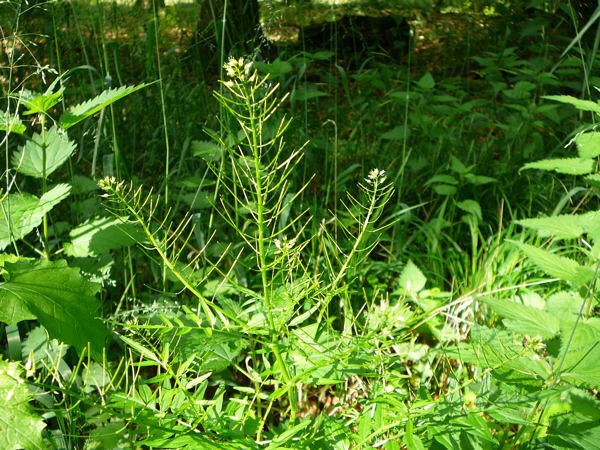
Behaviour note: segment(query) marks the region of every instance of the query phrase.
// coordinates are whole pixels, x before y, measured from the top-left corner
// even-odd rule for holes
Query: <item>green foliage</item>
[[[41,432],[45,427],[45,423],[38,414],[34,412],[30,404],[32,397],[18,363],[0,360],[0,408],[2,408],[2,415],[0,419],[0,436],[3,448],[12,450],[21,449],[44,449]]]
[[[21,260],[14,263],[4,263],[2,275],[6,282],[0,283],[0,320],[10,325],[25,320],[37,319],[49,332],[51,336],[75,347],[81,352],[89,343],[96,357],[101,354],[107,333],[105,327],[97,317],[99,313],[99,303],[95,296],[99,289],[98,285],[83,278],[77,269],[69,267],[65,261]]]

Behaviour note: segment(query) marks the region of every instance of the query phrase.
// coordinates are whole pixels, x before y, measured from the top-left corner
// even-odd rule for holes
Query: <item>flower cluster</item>
[[[231,78],[236,78],[243,82],[247,80],[252,82],[255,73],[252,69],[253,65],[252,61],[246,61],[241,57],[237,59],[233,57],[229,57],[231,58],[224,64],[224,68],[227,75]]]
[[[288,240],[286,236],[282,236],[282,239],[274,239],[274,244],[277,249],[277,252],[286,253],[294,247],[296,243],[296,239],[295,238]]]
[[[385,170],[381,170],[376,168],[370,171],[369,174],[366,179],[366,182],[370,184],[380,184],[384,182],[386,178],[385,174]]]
[[[124,186],[124,181],[118,182],[114,176],[107,176],[97,182],[101,190],[106,191],[112,190],[118,192]],[[104,194],[105,197],[108,194]]]

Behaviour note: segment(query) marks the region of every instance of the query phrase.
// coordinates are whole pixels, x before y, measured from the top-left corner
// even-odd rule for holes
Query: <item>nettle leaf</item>
[[[70,192],[70,186],[67,184],[58,184],[39,198],[33,195],[26,193],[10,194],[0,201],[0,250],[6,248],[11,242],[22,238],[35,228],[40,225],[44,216],[57,204],[67,197]]]
[[[53,261],[41,260],[22,260],[15,263],[5,263],[3,275],[6,281],[0,284],[0,320],[10,325],[25,320],[37,319],[47,330],[50,336],[72,346],[81,351],[89,342],[95,356],[100,356],[107,331],[103,323],[97,317],[100,303],[95,296],[101,286],[82,277],[78,269],[69,267],[64,260]]]
[[[557,335],[560,330],[560,322],[558,318],[552,314],[534,307],[528,306],[512,301],[501,299],[488,298],[481,300],[491,307],[496,313],[504,318],[504,323],[507,328],[524,335],[533,336],[539,336],[543,339],[548,339]]]
[[[26,115],[44,113],[61,101],[64,89],[62,88],[55,92],[51,92],[55,85],[56,81],[55,81],[44,94],[39,94],[27,90],[23,90],[20,96],[20,102],[28,108],[28,110],[22,114]]]
[[[589,111],[595,112],[600,114],[600,104],[592,101],[587,100],[583,100],[572,96],[566,95],[556,95],[554,96],[544,96],[543,98],[569,104],[575,107],[580,110]]]
[[[582,266],[572,259],[554,254],[531,245],[513,241],[509,241],[518,247],[532,262],[549,275],[578,285],[583,284],[589,281],[594,277],[595,271],[589,267]]]
[[[596,389],[600,388],[600,339],[600,319],[597,318],[575,324],[572,320],[565,324],[559,360],[564,358],[560,378],[575,385],[580,385],[589,388]]]
[[[43,449],[48,448],[43,444],[42,431],[46,426],[42,419],[34,412],[29,403],[31,395],[18,363],[0,360],[0,411],[0,440],[3,449]]]
[[[75,143],[70,141],[66,133],[62,132],[56,127],[52,127],[43,134],[35,133],[31,139],[27,141],[25,145],[20,147],[18,151],[13,154],[12,160],[12,164],[18,172],[27,175],[38,178],[46,177],[59,168],[72,154],[76,147]]]
[[[69,232],[71,242],[64,245],[65,254],[75,257],[79,257],[98,256],[111,250],[131,245],[141,241],[145,241],[145,235],[137,224],[125,223],[120,219],[116,218],[96,218],[87,221]]]
[[[600,132],[589,132],[587,133],[579,134],[574,140],[577,146],[578,152],[581,158],[594,158],[600,155]]]
[[[17,114],[11,115],[4,111],[0,111],[0,130],[5,131],[8,133],[12,133],[23,134],[26,130],[26,126],[22,122]]]
[[[451,346],[444,350],[444,354],[453,358],[464,362],[502,371],[511,371],[527,378],[546,380],[550,373],[550,366],[544,359],[536,358],[536,354],[531,350],[523,347],[515,338],[515,334],[509,331],[479,326],[474,326],[471,331],[471,338],[470,343],[461,343],[456,346]],[[517,382],[522,382],[522,378]]]
[[[581,158],[563,158],[561,159],[547,159],[525,164],[522,168],[522,170],[529,169],[537,169],[558,172],[556,173],[575,175],[585,175],[593,172],[595,163],[593,159]]]
[[[411,294],[416,294],[421,291],[425,287],[427,280],[421,270],[410,260],[403,269],[398,283],[401,288],[405,291]]]
[[[579,215],[562,215],[520,220],[515,222],[525,227],[536,230],[539,237],[554,237],[558,239],[571,239],[578,238],[585,233],[587,233],[596,228],[600,225],[600,212],[595,211]]]
[[[105,90],[97,96],[89,100],[70,108],[62,114],[59,120],[61,128],[65,130],[100,111],[107,106],[126,96],[149,85],[147,83],[135,86],[123,86],[118,88]]]

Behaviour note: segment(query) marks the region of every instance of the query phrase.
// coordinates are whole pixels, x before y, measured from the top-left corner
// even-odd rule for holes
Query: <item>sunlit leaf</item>
[[[61,132],[57,127],[53,127],[41,134],[37,133],[14,153],[12,157],[12,164],[18,172],[27,175],[38,178],[46,177],[56,170],[71,156],[75,149],[75,143],[71,142],[65,132]]]
[[[0,320],[10,325],[25,320],[36,319],[47,329],[50,336],[70,345],[81,351],[89,342],[96,356],[100,355],[108,331],[98,318],[100,304],[95,296],[100,286],[87,280],[80,275],[79,269],[69,267],[64,260],[53,261],[41,260],[22,260],[15,263],[4,263],[4,280],[0,285]]]
[[[0,203],[0,251],[12,242],[22,238],[42,223],[43,216],[47,213],[57,204],[67,197],[70,191],[70,186],[67,184],[58,184],[39,198],[28,193],[8,194]]]

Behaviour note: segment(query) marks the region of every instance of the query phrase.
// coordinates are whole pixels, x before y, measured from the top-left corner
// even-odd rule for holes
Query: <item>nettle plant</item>
[[[384,352],[373,329],[374,319],[357,319],[362,314],[380,316],[387,305],[366,305],[356,312],[349,287],[369,253],[375,248],[382,226],[377,224],[393,191],[383,170],[373,169],[360,185],[360,197],[347,197],[346,212],[353,220],[338,221],[338,236],[323,223],[316,234],[307,233],[308,216],[298,206],[306,184],[293,189],[290,176],[302,158],[302,149],[289,151],[283,139],[291,120],[276,113],[284,98],[277,98],[278,86],[259,75],[250,61],[231,59],[224,68],[228,76],[215,96],[223,108],[222,133],[210,132],[218,146],[203,145],[197,149],[217,177],[218,194],[214,205],[219,229],[228,228],[235,236],[227,245],[209,241],[203,248],[194,248],[190,216],[172,223],[158,217],[158,199],[131,185],[108,177],[101,182],[108,209],[124,223],[139,226],[145,233],[144,249],[155,251],[169,281],[191,294],[191,299],[168,300],[143,314],[115,317],[123,342],[142,359],[144,366],[156,371],[153,381],[161,382],[145,394],[151,403],[130,402],[131,414],[140,415],[152,405],[166,414],[155,418],[154,427],[139,429],[146,442],[166,445],[183,440],[208,446],[227,441],[254,447],[256,441],[281,445],[294,442],[349,442],[351,431],[340,428],[342,417],[330,416],[323,405],[315,418],[311,417],[309,397],[320,391],[343,397],[352,378],[377,376]],[[177,391],[183,402],[160,404],[167,390]],[[220,250],[216,261],[210,261],[207,249],[218,245]],[[373,432],[366,412],[362,429],[365,437]],[[309,260],[311,248],[318,248],[318,263]],[[392,330],[405,324],[383,324]],[[194,433],[201,426],[203,434]]]
[[[503,330],[476,326],[471,330],[471,344],[462,344],[448,351],[454,358],[477,365],[475,380],[482,379],[469,387],[473,412],[483,408],[492,420],[484,428],[491,431],[500,424],[514,426],[510,435],[505,435],[511,446],[549,444],[556,448],[596,448],[600,434],[600,403],[594,394],[600,387],[600,319],[596,317],[599,305],[597,295],[600,248],[600,210],[520,220],[518,224],[536,232],[541,244],[536,245],[512,241],[539,268],[560,283],[561,288],[546,297],[530,290],[506,300],[489,295],[482,302],[502,318]],[[600,131],[588,131],[577,134],[573,140],[577,149],[576,157],[543,160],[526,164],[523,169],[537,169],[572,175],[585,175],[584,181],[591,187],[587,194],[597,194],[600,182],[596,159],[600,154]],[[578,109],[600,114],[600,105],[568,96],[552,96],[546,98],[573,105]],[[444,438],[449,442],[461,435],[458,431]],[[490,433],[484,440],[498,442]],[[564,242],[561,246],[550,245],[558,241]]]
[[[117,223],[108,224],[105,219],[90,220],[71,231],[71,242],[63,244],[49,219],[50,212],[72,193],[72,184],[65,182],[54,182],[54,176],[75,152],[77,145],[67,134],[68,129],[95,114],[112,103],[144,87],[140,86],[110,89],[87,101],[67,109],[55,120],[52,114],[64,100],[64,78],[58,77],[43,94],[25,90],[8,97],[7,104],[14,109],[0,112],[0,129],[5,131],[4,143],[7,166],[5,170],[6,189],[0,192],[0,273],[4,280],[0,285],[0,321],[9,325],[12,332],[16,330],[14,324],[26,320],[37,319],[48,331],[50,336],[74,347],[81,352],[90,342],[92,353],[97,357],[101,356],[106,333],[104,325],[96,318],[100,305],[96,295],[101,286],[82,276],[79,269],[63,259],[54,259],[65,254],[70,257],[99,256],[99,246],[106,250],[133,242],[124,231],[117,230]],[[40,189],[34,193],[22,191],[20,186],[36,186]],[[13,139],[22,142],[10,155]],[[108,238],[105,242],[98,233],[104,231]],[[40,258],[24,256],[34,254]],[[113,230],[106,231],[112,224]]]

